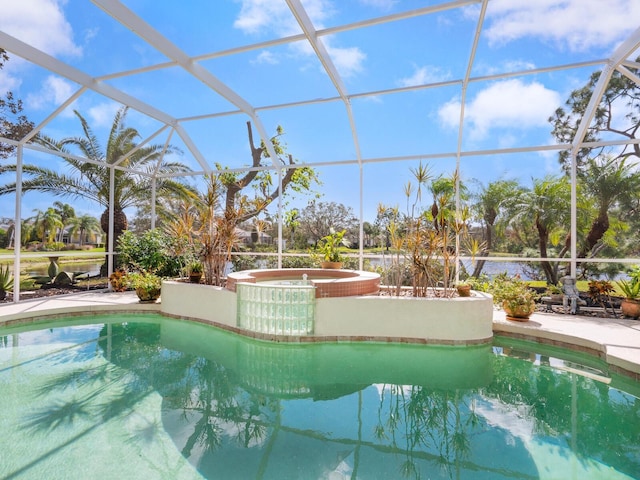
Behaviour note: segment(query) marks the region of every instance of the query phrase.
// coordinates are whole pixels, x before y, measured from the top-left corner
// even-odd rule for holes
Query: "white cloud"
[[[495,63],[494,64],[480,63],[475,66],[476,71],[484,75],[490,75],[499,74],[507,72],[517,72],[536,69],[536,64],[528,60],[506,60],[506,61]]]
[[[633,29],[637,28],[637,23],[629,20],[640,18],[640,2],[635,0],[564,0],[493,0],[489,5],[487,12],[487,27],[485,31],[490,43],[496,45],[527,37],[537,37],[556,42],[574,51],[584,51],[596,47],[609,47],[624,39]]]
[[[4,68],[6,69],[0,70],[0,95],[4,95],[6,92],[14,90],[18,88],[22,83],[19,77],[14,75],[10,74],[6,67]]]
[[[277,56],[276,56],[270,51],[265,50],[259,54],[253,62],[257,64],[273,64],[271,65],[279,64],[280,62]]]
[[[470,100],[465,108],[465,119],[471,130],[470,134],[475,138],[484,138],[492,128],[525,129],[548,125],[548,118],[561,103],[560,95],[555,91],[548,89],[543,85],[537,82],[525,83],[517,79],[512,79],[493,83],[487,88],[479,92],[474,98]],[[459,123],[460,109],[460,99],[453,99],[440,108],[438,114],[445,125],[452,127],[457,127]]]
[[[290,35],[296,33],[300,33],[300,28],[298,27],[285,2],[278,0],[241,0],[241,10],[234,23],[234,27],[239,29],[248,34],[252,34],[261,33],[261,31],[272,31],[282,35]]]
[[[382,10],[389,10],[398,3],[398,0],[358,0],[363,5],[376,8]]]
[[[441,82],[450,79],[452,75],[448,72],[445,72],[442,68],[434,66],[421,66],[423,67],[414,66],[414,73],[409,77],[402,78],[398,81],[399,85],[404,87],[409,86],[421,85],[425,84]]]
[[[240,0],[241,10],[233,25],[247,34],[274,33],[281,36],[295,35],[303,32],[283,0]],[[331,38],[324,36],[322,41],[333,62],[341,75],[349,76],[361,71],[366,54],[357,47],[347,47],[335,45]],[[333,4],[330,0],[302,0],[305,9],[316,29],[324,29],[324,21],[332,16],[335,12]],[[305,57],[309,57],[315,54],[307,42],[297,42],[290,47],[296,54]],[[263,60],[258,58],[256,62]]]
[[[333,62],[336,68],[343,76],[348,77],[360,72],[363,67],[362,65],[367,56],[358,47],[350,47],[346,48],[342,47],[334,47],[325,38],[325,44],[327,51]]]
[[[95,28],[87,29],[84,33],[84,43],[88,43],[98,36],[100,29],[97,27],[93,27]]]
[[[89,116],[90,118],[89,123],[94,130],[100,127],[111,127],[116,113],[121,107],[121,106],[113,102],[99,104],[89,109]]]
[[[81,56],[81,48],[74,43],[72,28],[65,18],[61,6],[63,2],[56,0],[22,0],[10,2],[3,2],[0,18],[0,30],[54,56],[60,55],[65,56]]]
[[[255,34],[271,32],[284,36],[303,33],[284,1],[280,0],[237,0],[241,5],[240,13],[234,22],[234,27],[248,34]],[[330,2],[326,0],[304,0],[303,4],[307,13],[316,27],[320,28],[323,23],[333,12]]]
[[[27,95],[26,102],[30,108],[41,109],[49,106],[53,103],[56,107],[68,99],[74,92],[73,85],[67,81],[59,77],[53,75],[49,75],[44,82],[41,90],[37,93]]]

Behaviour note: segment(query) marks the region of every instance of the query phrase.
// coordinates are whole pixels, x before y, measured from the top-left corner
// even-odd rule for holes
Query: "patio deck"
[[[596,355],[609,364],[613,370],[640,381],[640,321],[627,319],[589,317],[577,315],[562,315],[554,313],[536,312],[528,322],[514,322],[506,320],[504,312],[496,309],[493,320],[493,334],[566,347]],[[113,292],[89,292],[0,305],[0,324],[11,324],[28,318],[57,317],[85,313],[105,313],[122,311],[131,312],[160,312],[160,304],[140,304],[134,292],[117,293]]]

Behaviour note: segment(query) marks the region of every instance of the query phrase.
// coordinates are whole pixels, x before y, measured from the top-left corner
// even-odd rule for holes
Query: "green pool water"
[[[149,314],[80,317],[0,329],[0,479],[315,479],[640,479],[640,406],[638,385],[607,372],[606,365],[586,356],[498,338],[492,346],[458,347],[349,343],[300,345],[258,342],[202,325]]]

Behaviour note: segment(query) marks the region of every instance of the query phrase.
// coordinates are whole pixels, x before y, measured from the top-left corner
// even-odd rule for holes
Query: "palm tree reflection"
[[[163,321],[156,323],[111,324],[102,330],[97,347],[109,357],[78,363],[83,366],[51,378],[38,392],[50,400],[46,407],[28,416],[25,426],[33,433],[45,433],[76,424],[89,425],[125,417],[135,418],[127,441],[149,443],[157,433],[169,433],[180,453],[206,475],[209,468],[225,466],[226,456],[243,458],[253,477],[273,476],[278,469],[291,469],[280,475],[328,476],[331,472],[354,477],[384,473],[405,478],[459,478],[476,471],[492,472],[496,477],[535,478],[538,472],[524,441],[515,440],[509,423],[502,424],[491,415],[507,414],[530,427],[531,437],[552,437],[570,446],[577,458],[602,458],[602,440],[610,443],[623,456],[601,460],[625,472],[640,471],[640,460],[633,456],[633,445],[639,444],[638,432],[626,427],[636,425],[640,404],[622,396],[612,396],[607,386],[584,377],[573,377],[543,364],[537,367],[517,359],[492,355],[491,350],[450,349],[440,364],[421,349],[414,350],[383,346],[282,346],[259,343],[217,332],[213,333],[179,323],[179,330]],[[162,396],[162,421],[147,418],[137,410],[138,403],[152,393]],[[486,441],[507,453],[498,459],[480,455]],[[447,365],[459,362],[472,372],[454,379],[460,365],[449,371]],[[473,365],[478,364],[494,373],[479,379]],[[298,452],[296,461],[280,457],[288,449]],[[403,379],[401,386],[389,380],[398,376]],[[503,460],[511,455],[519,461]]]

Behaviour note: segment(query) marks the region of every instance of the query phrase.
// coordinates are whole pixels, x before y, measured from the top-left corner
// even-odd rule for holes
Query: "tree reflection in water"
[[[170,434],[178,450],[207,478],[327,478],[332,475],[354,478],[536,478],[547,459],[540,458],[539,445],[553,445],[559,457],[573,455],[585,470],[599,462],[632,476],[640,471],[640,405],[637,398],[610,388],[595,375],[586,376],[568,372],[579,365],[558,361],[565,369],[550,368],[551,358],[523,351],[523,359],[505,355],[506,347],[495,355],[490,347],[444,348],[404,345],[335,344],[283,345],[257,342],[199,325],[160,318],[157,322],[104,325],[97,344],[108,363],[66,373],[42,386],[39,394],[52,398],[47,408],[31,414],[26,425],[33,432],[54,430],[92,416],[97,423],[133,412],[139,400],[153,391],[162,396],[162,425],[145,425],[137,434],[152,435],[159,428]],[[52,392],[64,390],[84,385],[81,395],[60,404]],[[113,381],[121,385],[119,393],[103,399],[100,394]]]

